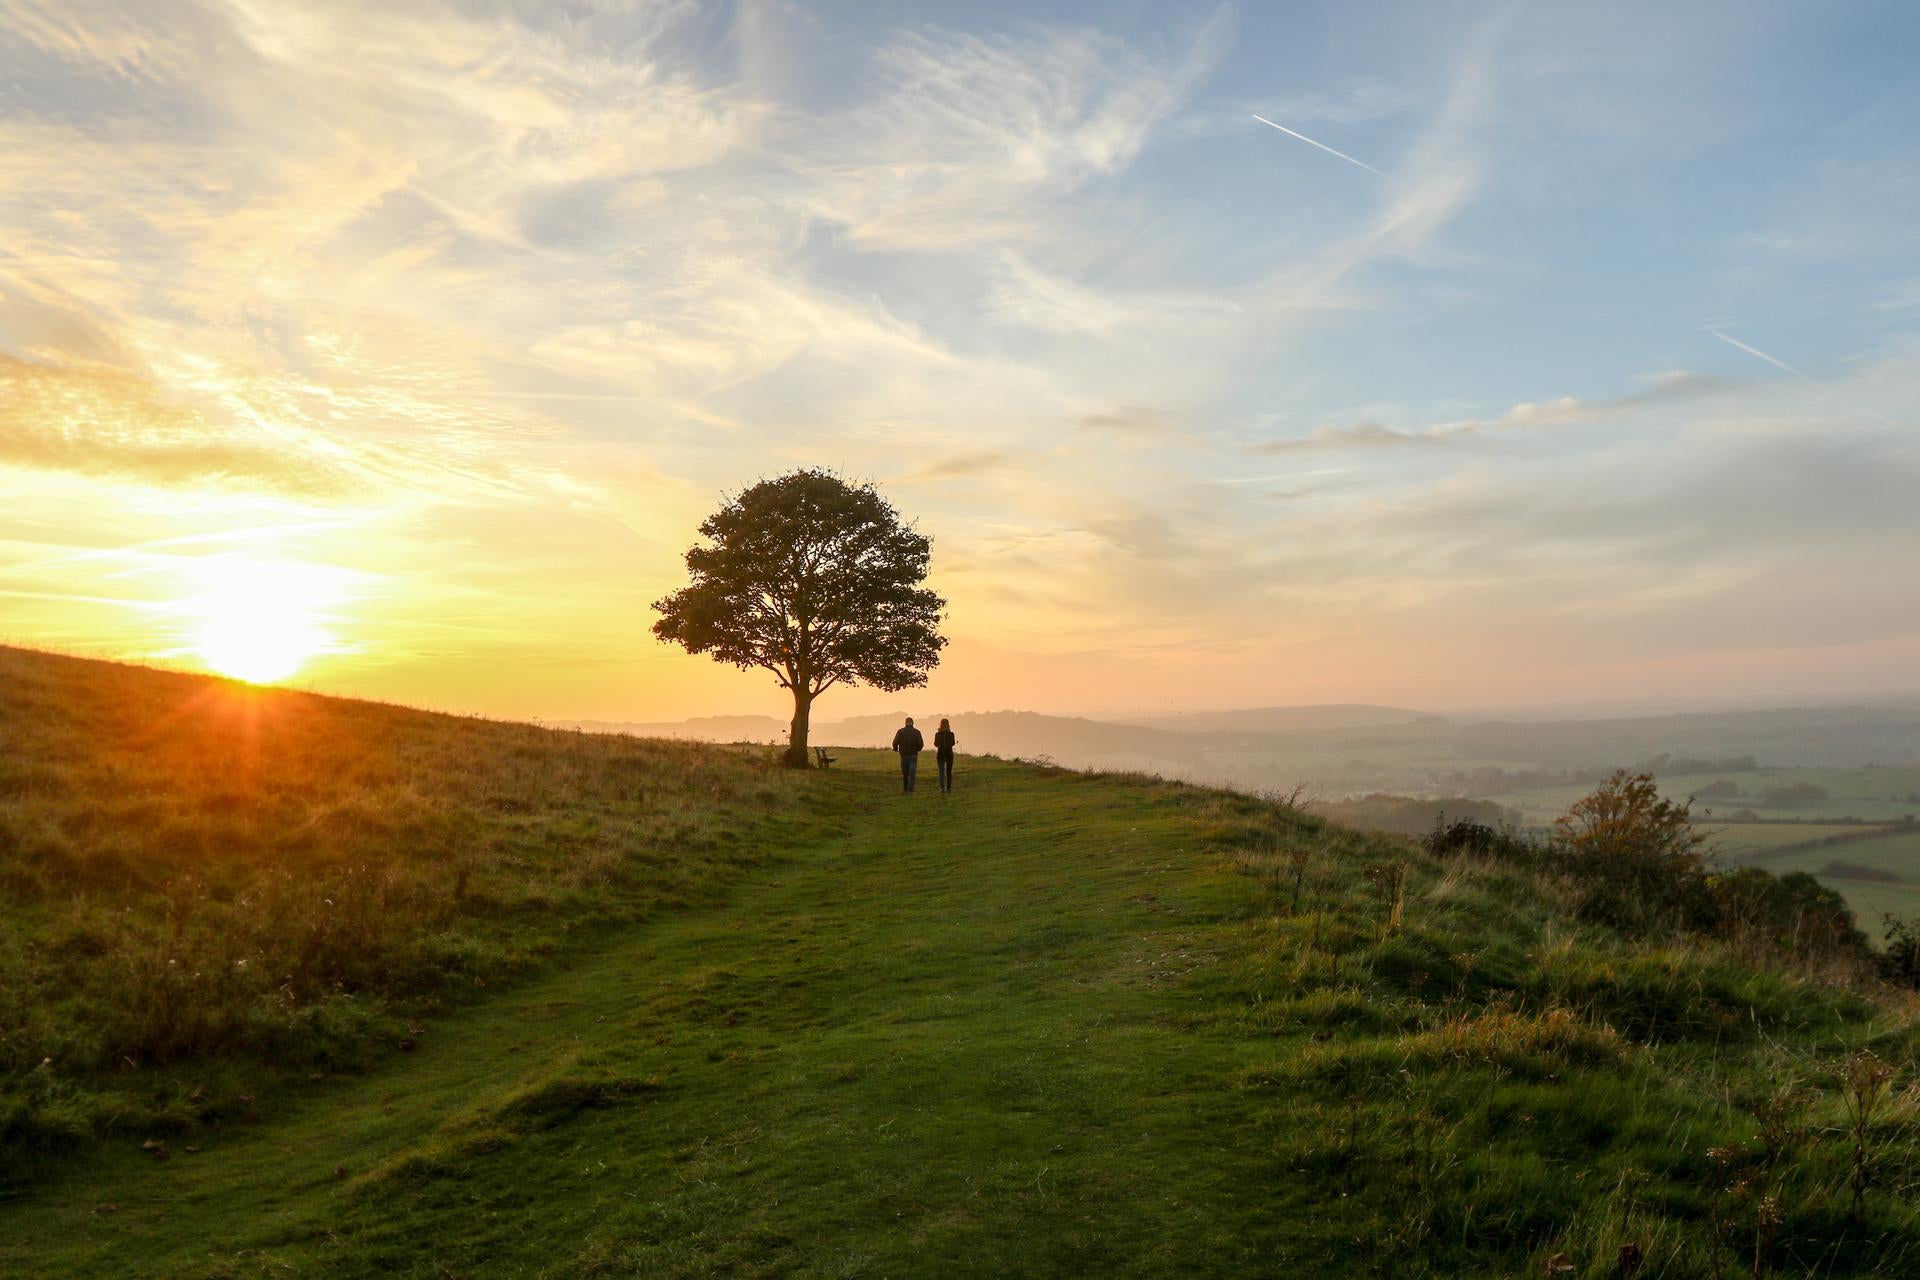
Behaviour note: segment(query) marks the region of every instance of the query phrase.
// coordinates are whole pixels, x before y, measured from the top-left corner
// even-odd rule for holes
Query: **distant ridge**
[[[1071,767],[1121,767],[1184,771],[1200,763],[1206,745],[1188,734],[1143,725],[1114,723],[1020,711],[960,712],[937,709],[916,714],[916,722],[930,731],[944,715],[952,720],[963,753],[1019,758],[1044,756]],[[722,742],[785,740],[789,725],[770,717],[714,715],[675,722],[547,721],[547,727],[583,729],[587,731]],[[814,720],[809,740],[821,746],[886,748],[907,712],[901,711],[836,720]]]
[[[742,715],[697,717],[669,722],[636,722],[589,720],[542,720],[545,727],[577,729],[591,732],[625,734],[640,737],[672,738],[718,742],[761,741],[784,736],[788,730],[787,723],[768,716]]]
[[[1424,711],[1367,704],[1327,704],[1323,705],[1286,706],[1189,713],[1150,717],[1124,716],[1123,723],[1188,733],[1231,732],[1275,732],[1392,726],[1440,719]]]
[[[822,746],[886,747],[909,707],[925,729],[949,715],[959,736],[961,754],[1048,759],[1067,767],[1142,770],[1261,791],[1309,782],[1324,795],[1384,790],[1413,795],[1460,787],[1460,771],[1489,766],[1555,771],[1605,770],[1667,756],[1699,762],[1750,757],[1762,766],[1837,767],[1920,764],[1920,709],[1843,707],[1688,713],[1610,719],[1517,721],[1443,717],[1411,709],[1365,704],[1254,708],[1119,720],[1049,715],[1026,711],[957,712],[916,699],[890,713],[813,722],[811,740]],[[717,742],[784,742],[789,726],[771,716],[710,716],[676,722],[548,721],[547,726]]]

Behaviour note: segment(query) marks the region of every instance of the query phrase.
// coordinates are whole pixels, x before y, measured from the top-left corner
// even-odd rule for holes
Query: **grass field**
[[[109,1132],[167,1133],[234,1111],[233,1095],[258,1095],[280,1080],[361,1068],[409,1038],[409,1028],[535,966],[581,931],[628,924],[704,901],[807,827],[812,811],[796,779],[727,749],[544,731],[0,648],[0,1118],[0,1187],[40,1155]]]
[[[1870,937],[1882,937],[1884,919],[1889,913],[1910,920],[1920,920],[1920,831],[1909,830],[1814,848],[1797,848],[1774,853],[1760,852],[1742,860],[1776,873],[1795,870],[1813,872],[1844,895]],[[1820,874],[1832,868],[1849,871],[1858,868],[1899,878],[1902,884],[1849,874]]]
[[[1708,833],[1712,852],[1721,859],[1760,864],[1770,851],[1835,837],[1864,836],[1885,829],[1854,824],[1812,823],[1725,823],[1707,821],[1696,825]]]
[[[382,746],[460,734],[465,750],[422,760],[412,785],[430,795],[501,745],[535,779],[543,752],[576,766],[570,795],[512,815],[555,823],[582,802],[620,829],[611,776],[722,814],[684,840],[647,825],[601,869],[634,903],[611,911],[569,888],[524,911],[478,913],[475,936],[512,957],[485,988],[438,994],[405,1034],[311,1080],[253,1041],[208,1044],[155,1065],[6,1075],[13,1097],[177,1090],[184,1110],[128,1114],[28,1169],[0,1204],[0,1275],[115,1276],[1619,1275],[1629,1245],[1652,1276],[1737,1275],[1756,1250],[1775,1274],[1904,1276],[1920,1267],[1909,1008],[1805,973],[1757,967],[1704,944],[1633,944],[1567,921],[1563,887],[1485,862],[1429,859],[1399,841],[1357,835],[1246,797],[1144,780],[963,759],[958,794],[901,797],[886,753],[849,751],[831,772],[795,776],[720,750],[693,757],[382,708],[271,698],[261,705],[379,724]],[[1872,1173],[1861,1216],[1850,1214],[1838,1071],[1844,1054],[1869,1046],[1902,1072],[1868,1142]],[[488,864],[492,895],[515,901],[566,873],[569,856]],[[40,871],[7,882],[8,923],[55,913]],[[64,1004],[82,974],[45,970],[9,1016]],[[34,713],[84,737],[85,680]],[[136,877],[113,891],[124,915],[153,911],[166,896]],[[11,820],[50,801],[52,784],[9,798]],[[399,1011],[412,996],[399,987],[362,994]],[[455,912],[433,927],[469,936]]]
[[[1773,768],[1705,774],[1679,774],[1658,778],[1663,795],[1682,801],[1720,780],[1732,781],[1739,787],[1739,796],[1695,801],[1696,816],[1710,816],[1717,823],[1737,821],[1730,816],[1746,808],[1767,819],[1812,822],[1841,818],[1886,821],[1920,813],[1920,766],[1893,766],[1865,768]],[[1520,811],[1527,823],[1548,824],[1592,786],[1571,784],[1508,793],[1491,799]],[[1766,789],[1798,783],[1822,787],[1829,794],[1825,800],[1789,808],[1770,807],[1764,800]]]

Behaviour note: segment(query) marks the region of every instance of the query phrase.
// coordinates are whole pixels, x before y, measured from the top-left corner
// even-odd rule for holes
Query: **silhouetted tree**
[[[907,526],[871,484],[852,485],[824,470],[806,469],[752,485],[703,522],[699,529],[712,545],[692,547],[685,555],[692,583],[653,605],[661,616],[652,628],[657,637],[744,669],[763,666],[794,696],[788,764],[809,767],[808,729],[812,702],[833,684],[866,684],[889,691],[923,684],[947,641],[937,633],[945,601],[920,585],[929,570],[930,540]]]

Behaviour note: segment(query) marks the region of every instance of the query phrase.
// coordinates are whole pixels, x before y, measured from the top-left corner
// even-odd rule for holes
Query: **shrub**
[[[1778,876],[1753,866],[1715,872],[1700,851],[1705,837],[1690,822],[1690,805],[1661,798],[1651,775],[1620,771],[1569,809],[1546,838],[1465,819],[1437,825],[1421,840],[1426,852],[1435,857],[1478,856],[1566,879],[1578,893],[1581,917],[1634,935],[1689,934],[1718,938],[1745,949],[1792,955],[1802,961],[1865,962],[1871,949],[1842,896],[1804,871]],[[1920,986],[1920,928],[1896,925],[1889,962],[1894,980]]]
[[[1889,981],[1911,989],[1920,989],[1920,922],[1907,920],[1891,913],[1884,917],[1886,928],[1881,964],[1882,973]]]
[[[1690,821],[1690,804],[1663,798],[1651,773],[1630,774],[1620,769],[1591,794],[1578,801],[1556,823],[1556,834],[1587,887],[1587,913],[1629,932],[1641,932],[1661,926],[1699,927],[1712,919],[1713,907],[1705,881],[1701,847],[1706,837]]]
[[[1777,877],[1758,868],[1745,867],[1708,877],[1707,884],[1714,906],[1716,931],[1736,943],[1761,945],[1816,956],[1865,951],[1866,941],[1842,895],[1805,872],[1792,872]]]

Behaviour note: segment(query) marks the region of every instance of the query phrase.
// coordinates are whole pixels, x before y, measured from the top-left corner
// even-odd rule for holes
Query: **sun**
[[[313,566],[211,556],[195,564],[194,577],[200,590],[182,602],[183,611],[191,618],[191,646],[209,670],[251,683],[271,683],[284,680],[301,670],[312,658],[333,648],[333,638],[326,629],[321,611],[327,598],[325,572]]]

